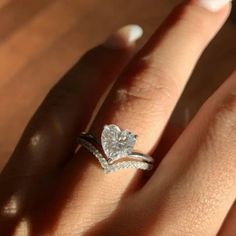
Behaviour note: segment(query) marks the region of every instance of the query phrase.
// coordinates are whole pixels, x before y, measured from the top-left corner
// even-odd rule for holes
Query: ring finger
[[[199,57],[212,38],[220,28],[229,14],[229,5],[216,12],[205,8],[200,3],[203,1],[189,1],[176,8],[167,20],[146,45],[138,54],[120,77],[115,84],[98,114],[91,128],[91,132],[100,137],[102,129],[105,124],[116,124],[122,128],[131,130],[139,136],[136,148],[145,153],[151,153],[155,148],[172,112],[190,76]],[[121,184],[121,193],[130,183],[130,179],[135,175],[136,171],[127,170],[125,176],[121,173],[117,173],[108,178],[112,182],[119,177]],[[99,173],[101,171],[96,162],[91,162],[91,156],[82,149],[79,154],[85,157],[82,161],[88,164],[88,167]],[[79,158],[80,168],[86,168],[81,163],[81,158]]]

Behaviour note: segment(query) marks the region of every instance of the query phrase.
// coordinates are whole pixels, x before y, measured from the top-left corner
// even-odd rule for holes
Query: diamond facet
[[[101,136],[101,141],[103,149],[105,153],[108,158],[108,162],[111,163],[118,159],[125,157],[127,157],[133,150],[134,146],[136,142],[137,135],[129,131],[125,130],[121,131],[119,127],[115,125],[111,124],[112,125],[105,125]]]

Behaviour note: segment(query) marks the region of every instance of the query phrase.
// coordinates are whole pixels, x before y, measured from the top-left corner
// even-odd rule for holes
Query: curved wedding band
[[[78,139],[79,144],[85,148],[97,158],[101,166],[107,174],[124,168],[130,168],[137,169],[148,170],[152,169],[154,161],[152,157],[132,150],[136,142],[137,136],[133,133],[127,130],[122,130],[117,126],[112,124],[110,125],[105,125],[101,137],[101,142],[94,135],[86,133],[81,133]]]

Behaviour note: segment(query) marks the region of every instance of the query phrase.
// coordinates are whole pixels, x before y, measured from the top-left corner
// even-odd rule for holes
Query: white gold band
[[[154,161],[152,157],[132,150],[136,140],[137,136],[129,131],[121,131],[118,126],[114,125],[105,125],[102,134],[101,142],[92,134],[83,133],[80,135],[78,140],[79,144],[85,148],[97,158],[101,166],[107,174],[124,168],[131,168],[135,169],[148,170],[152,169]]]

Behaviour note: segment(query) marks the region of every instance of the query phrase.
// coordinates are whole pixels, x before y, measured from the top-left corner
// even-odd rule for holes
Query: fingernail
[[[129,47],[142,37],[143,33],[143,29],[138,25],[128,25],[121,28],[110,36],[105,42],[103,45],[108,48],[116,49],[120,49]]]
[[[231,0],[197,0],[198,4],[210,11],[215,12],[219,10],[229,3],[233,1]]]

